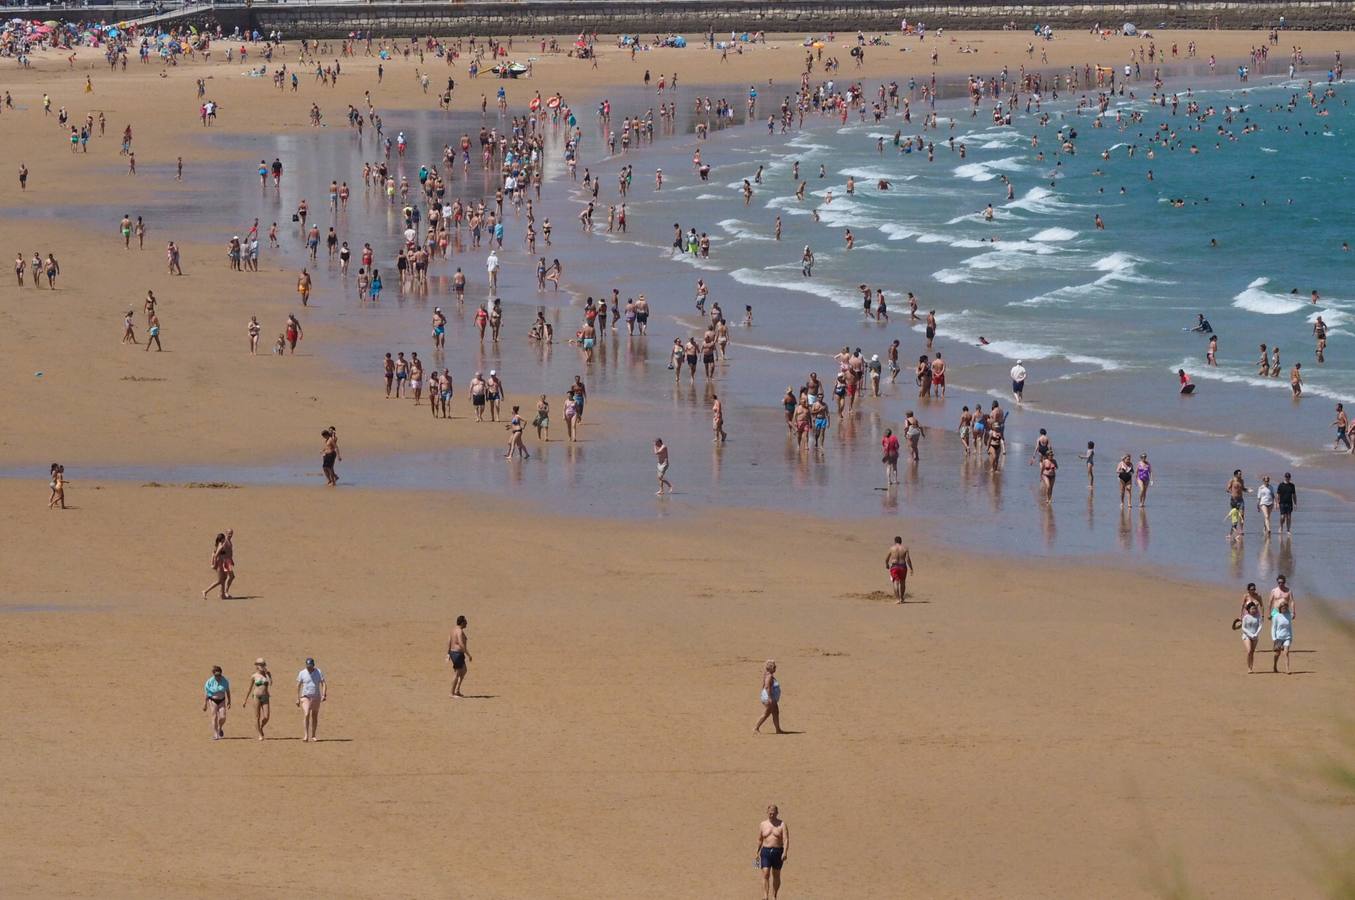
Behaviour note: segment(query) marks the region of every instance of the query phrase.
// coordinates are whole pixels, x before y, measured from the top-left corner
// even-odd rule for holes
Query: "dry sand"
[[[373,490],[153,487],[82,480],[78,463],[257,461],[316,454],[318,426],[339,421],[347,453],[503,438],[464,421],[438,426],[315,356],[247,358],[243,326],[257,312],[268,336],[295,307],[294,272],[228,273],[219,247],[189,245],[184,279],[163,275],[163,235],[153,222],[146,252],[122,250],[114,222],[73,222],[0,220],[0,247],[56,252],[65,270],[57,293],[7,287],[0,309],[0,459],[39,467],[34,479],[0,481],[0,589],[6,813],[0,820],[0,880],[6,896],[236,896],[255,889],[301,896],[504,897],[758,897],[752,854],[763,806],[779,802],[794,834],[783,897],[1116,896],[1166,892],[1178,865],[1191,889],[1212,896],[1311,896],[1329,874],[1323,855],[1352,833],[1352,806],[1317,774],[1328,753],[1338,753],[1352,651],[1309,605],[1301,605],[1294,677],[1245,676],[1233,588],[1183,584],[1085,566],[964,557],[917,542],[916,606],[891,605],[881,561],[897,520],[836,524],[741,514],[618,522],[556,520],[507,502]],[[282,94],[222,63],[110,74],[89,54],[72,72],[53,54],[7,84],[23,111],[3,113],[0,149],[11,173],[24,158],[33,172],[25,196],[8,180],[2,202],[15,207],[127,202],[180,188],[166,175],[124,177],[115,137],[130,119],[141,166],[203,159],[192,80],[208,73],[228,132],[300,127],[317,94],[331,124],[370,87],[380,108],[431,105],[402,61],[377,89],[371,60],[346,61],[340,88]],[[757,49],[718,67],[697,49],[587,62],[543,58],[533,81],[508,87],[586,98],[604,84],[635,83],[644,67],[724,84],[797,76],[800,48]],[[210,741],[199,685],[219,663],[243,698],[250,661],[262,654],[279,680],[271,742]],[[319,745],[302,745],[290,682],[308,654],[332,679]],[[963,35],[979,56],[942,51],[942,72],[988,71],[1024,60],[1025,33]],[[70,157],[56,124],[42,121],[42,91],[76,115],[104,107],[110,131],[87,156]],[[202,602],[211,536],[235,527],[241,600]],[[161,300],[166,354],[118,346],[122,314],[151,288]],[[445,638],[456,614],[470,617],[474,658],[465,701],[448,701]],[[752,735],[763,658],[779,659],[787,737]],[[1129,43],[1070,35],[1050,45],[1051,65],[1123,62]],[[897,45],[869,53],[863,80],[931,72],[918,50],[900,56]],[[1263,39],[1258,33],[1159,34],[1158,47],[1194,40],[1224,61]],[[70,511],[48,512],[41,466],[54,457],[71,464]],[[1338,34],[1285,36],[1312,55],[1355,41]],[[302,349],[356,336],[317,323]],[[458,77],[462,105],[500,85]],[[252,712],[235,707],[226,733],[249,738]],[[79,92],[87,70],[95,79],[94,100]]]

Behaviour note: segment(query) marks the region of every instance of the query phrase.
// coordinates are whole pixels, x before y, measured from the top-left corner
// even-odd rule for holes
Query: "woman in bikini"
[[[1040,463],[1040,473],[1045,495],[1045,504],[1052,504],[1052,497],[1057,471],[1057,464],[1052,451],[1043,456]]]
[[[48,505],[49,509],[58,507],[62,509],[66,509],[64,498],[65,481],[64,476],[64,466],[57,463],[51,463],[49,488],[51,492]]]
[[[919,461],[919,439],[925,435],[923,428],[911,409],[906,414],[904,422],[904,431],[909,447],[910,460],[915,463]]]
[[[242,704],[247,706],[251,696],[254,700],[256,709],[256,730],[259,741],[263,741],[265,737],[264,731],[270,719],[270,690],[272,682],[272,676],[263,657],[255,660],[255,671],[252,675],[249,690]]]
[[[231,566],[225,548],[228,547],[226,533],[219,533],[215,538],[213,551],[210,560],[210,566],[216,573],[216,580],[206,589],[202,590],[202,599],[206,600],[208,592],[219,587],[221,599],[229,599],[225,589],[230,575]]]
[[[525,428],[525,422],[519,413],[520,407],[515,405],[512,409],[512,414],[509,422],[506,426],[510,433],[510,441],[508,447],[508,451],[505,455],[504,459],[511,459],[516,452],[524,459],[529,459],[530,455],[527,450],[523,441],[523,432]]]

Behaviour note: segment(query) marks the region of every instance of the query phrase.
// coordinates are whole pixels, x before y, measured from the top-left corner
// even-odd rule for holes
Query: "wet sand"
[[[1178,864],[1193,890],[1238,895],[1308,893],[1327,876],[1320,849],[1351,830],[1351,814],[1314,770],[1322,753],[1335,752],[1350,650],[1314,610],[1301,605],[1294,677],[1245,676],[1233,588],[1160,580],[1073,563],[992,559],[943,551],[923,523],[867,514],[844,524],[740,512],[608,522],[548,516],[528,504],[414,490],[335,491],[293,487],[196,488],[89,480],[72,464],[67,513],[46,511],[44,476],[0,480],[0,613],[5,619],[6,736],[13,815],[0,826],[0,876],[12,896],[194,896],[259,888],[320,895],[755,896],[754,829],[767,802],[778,802],[795,834],[784,896],[1027,896],[1065,893],[1076,882],[1113,896],[1157,893]],[[305,108],[321,95],[331,125],[370,87],[380,108],[427,106],[407,64],[392,64],[377,90],[370,60],[344,61],[352,81],[284,95],[222,63],[92,74],[110,128],[88,157],[70,157],[57,126],[42,121],[41,91],[84,116],[83,74],[50,54],[20,77],[0,149],[32,170],[28,194],[4,199],[26,217],[0,220],[1,246],[56,252],[64,269],[59,292],[7,289],[0,360],[3,457],[27,463],[254,465],[318,454],[318,429],[338,423],[346,455],[500,444],[502,431],[457,420],[437,429],[313,346],[362,340],[362,325],[318,317],[297,358],[246,357],[244,325],[257,312],[267,339],[296,304],[293,270],[268,259],[259,276],[227,272],[220,229],[187,242],[184,279],[164,275],[163,232],[153,220],[145,251],[124,251],[110,222],[34,221],[39,206],[155,203],[184,189],[173,183],[172,159],[254,162],[257,154],[203,149],[192,79],[209,72],[227,132],[305,129]],[[652,53],[632,64],[609,52],[596,72],[576,60],[548,59],[509,96],[560,89],[587,97],[650,66],[728,82],[799,71],[799,48],[753,51],[718,71],[693,50]],[[221,663],[237,692],[226,735],[251,736],[242,699],[250,660],[262,654],[277,678],[273,743],[209,740],[199,685]],[[301,745],[291,682],[307,654],[329,673],[332,692],[316,747]],[[160,299],[166,354],[118,346],[122,314],[152,288]],[[240,600],[202,602],[212,534],[235,527]],[[753,737],[761,661],[779,659],[785,725],[801,735]],[[890,604],[881,559],[900,526],[918,554],[913,606]],[[456,614],[469,616],[474,658],[465,701],[447,701],[446,635]],[[973,36],[993,57],[942,53],[950,72],[1020,66],[1026,34]],[[1118,60],[1124,45],[1072,35],[1049,46],[1054,61]],[[1224,56],[1263,40],[1261,34],[1160,35]],[[115,142],[126,118],[134,122],[140,176],[125,177]],[[623,509],[649,503],[648,486],[621,484],[602,500]],[[910,72],[882,52],[869,55],[863,79]],[[462,79],[457,105],[474,105],[501,82]],[[1263,827],[1268,865],[1238,867]],[[624,409],[600,417],[599,441],[624,429]],[[1302,36],[1310,55],[1348,37]]]

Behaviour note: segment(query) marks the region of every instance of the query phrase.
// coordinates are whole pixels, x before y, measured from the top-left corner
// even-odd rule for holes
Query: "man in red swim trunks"
[[[901,536],[896,536],[886,558],[886,567],[889,572],[897,603],[902,605],[905,601],[906,581],[909,572],[913,570],[913,566],[909,552]]]
[[[934,397],[945,397],[945,380],[946,364],[942,357],[941,351],[937,351],[931,364],[932,372],[932,391]]]

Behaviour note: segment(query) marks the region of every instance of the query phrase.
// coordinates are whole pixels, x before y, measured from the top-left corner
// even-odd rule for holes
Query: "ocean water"
[[[707,516],[728,505],[833,516],[885,543],[896,531],[979,551],[1152,565],[1192,577],[1263,580],[1283,570],[1299,590],[1346,597],[1352,459],[1329,454],[1334,402],[1355,395],[1355,289],[1349,288],[1352,257],[1339,248],[1355,220],[1345,208],[1353,137],[1345,84],[1317,117],[1295,83],[1207,84],[1196,78],[1194,100],[1221,112],[1190,132],[1183,97],[1180,113],[1118,96],[1101,128],[1069,98],[1044,104],[1048,126],[1025,114],[1003,129],[954,100],[940,104],[935,159],[898,153],[891,140],[902,124],[812,119],[787,136],[743,120],[740,88],[700,93],[730,98],[737,116],[698,143],[690,88],[677,93],[678,116],[652,144],[609,158],[591,98],[573,98],[582,118],[581,166],[600,178],[598,230],[584,234],[575,219],[585,192],[567,179],[561,126],[548,126],[548,183],[536,215],[554,221],[555,246],[537,252],[566,264],[562,290],[538,293],[520,216],[509,216],[499,294],[506,310],[503,341],[480,344],[473,327],[474,306],[487,297],[482,251],[455,245],[450,260],[434,262],[429,293],[400,295],[392,279],[401,223],[388,203],[359,185],[361,164],[380,152],[341,127],[278,135],[203,137],[288,166],[281,191],[260,190],[251,164],[213,164],[200,189],[143,209],[154,232],[222,241],[257,218],[283,223],[284,247],[263,262],[296,271],[307,263],[289,214],[304,196],[323,229],[331,219],[355,251],[371,240],[388,283],[381,305],[361,304],[333,262],[312,266],[316,291],[302,321],[340,317],[360,335],[351,344],[309,347],[379,385],[382,353],[412,349],[456,377],[458,400],[475,370],[499,369],[514,403],[548,393],[557,408],[555,438],[526,463],[505,464],[498,449],[458,449],[386,458],[345,457],[346,485],[467,491],[523,499],[573,514],[631,517]],[[788,439],[779,400],[811,372],[833,377],[832,353],[846,345],[881,356],[898,338],[905,374],[830,430],[824,451],[801,454]],[[1262,540],[1253,516],[1244,546],[1225,541],[1223,481],[1239,467],[1252,483],[1293,470],[1302,498],[1295,538]],[[648,337],[606,333],[591,365],[566,342],[544,349],[524,336],[539,308],[565,340],[580,320],[583,299],[646,293],[653,309]],[[1009,420],[1009,460],[999,474],[963,454],[954,433],[960,406],[1008,399],[1007,369],[1019,357],[1030,371],[1026,402]],[[693,302],[699,277],[733,324],[730,352],[713,381],[675,383],[666,363],[672,342],[704,329]],[[317,459],[271,459],[265,465],[205,467],[85,467],[79,477],[317,484]],[[478,113],[387,112],[387,131],[406,130],[411,151],[391,165],[409,175],[483,121]],[[936,346],[951,363],[947,399],[919,400],[906,369],[926,347],[902,300],[908,290],[940,320]],[[912,408],[929,430],[920,465],[902,467],[900,488],[882,492],[878,440]],[[575,374],[617,409],[599,427],[587,420],[580,444],[562,445],[558,406]],[[1119,511],[1112,481],[1115,458],[1149,451],[1157,474],[1148,510]],[[1037,429],[1049,429],[1063,465],[1053,508],[1038,503],[1036,471],[1027,462]],[[655,500],[650,446],[658,434],[672,447],[676,497]],[[617,172],[635,166],[627,234],[605,233],[606,206],[617,202]],[[670,248],[674,223],[711,235],[711,259],[674,254]],[[493,197],[494,178],[457,168],[450,196]],[[857,287],[884,287],[893,315],[887,324],[864,318]],[[1253,363],[1259,342],[1282,347],[1283,377],[1256,379]],[[1204,366],[1205,339],[1186,330],[1201,311],[1220,335],[1219,366]],[[427,324],[434,304],[450,314],[447,353],[433,355]],[[613,91],[614,121],[655,104],[652,93]],[[717,391],[725,406],[730,443],[717,449],[710,441],[709,407]],[[1314,363],[1310,319],[1320,312],[1331,328],[1327,363]],[[350,207],[332,216],[323,201],[331,177],[354,187]],[[1074,454],[1093,439],[1098,447],[1098,484],[1091,493]],[[1161,123],[1176,128],[1181,145],[1147,155],[1151,135]],[[1302,359],[1308,387],[1301,402],[1289,397],[1287,366]],[[459,266],[471,279],[465,307],[456,306],[449,280]],[[1077,129],[1077,156],[1055,156],[1059,127]],[[1176,368],[1190,371],[1200,387],[1192,398],[1177,394]],[[817,254],[813,278],[801,277],[799,258],[805,244]],[[762,165],[764,177],[746,206],[739,187]],[[697,146],[714,171],[703,183],[690,162]],[[795,200],[794,162],[809,183],[806,202]],[[124,210],[90,206],[85,215],[114,222]],[[1145,120],[1120,128],[1113,116],[1135,111]],[[526,101],[531,86],[510,85],[510,102]],[[754,306],[754,327],[741,327],[744,305]],[[652,172],[661,166],[667,181],[655,192]]]
[[[925,137],[936,143],[934,163],[922,152],[902,154],[892,145],[895,131],[920,132],[899,122],[821,122],[789,140],[756,125],[711,140],[702,151],[723,196],[648,191],[647,182],[631,201],[632,239],[663,247],[677,219],[714,234],[716,265],[744,287],[781,291],[784,297],[757,305],[767,327],[791,320],[791,345],[825,351],[802,320],[806,301],[850,335],[852,312],[861,320],[860,283],[884,288],[897,322],[906,290],[917,294],[923,312],[936,309],[944,353],[978,349],[996,369],[1022,358],[1031,372],[1029,399],[1052,411],[1116,418],[1246,439],[1308,464],[1323,465],[1335,401],[1355,402],[1355,256],[1341,247],[1355,232],[1346,199],[1355,177],[1337,161],[1355,152],[1348,88],[1340,84],[1318,117],[1297,83],[1220,85],[1184,94],[1178,115],[1140,98],[1118,97],[1101,118],[1067,100],[1044,104],[1051,121],[1042,127],[1033,115],[1019,115],[1013,127],[992,127],[986,105],[973,120],[963,105]],[[1255,377],[1260,343],[1281,348],[1281,378]],[[1206,366],[1207,338],[1189,331],[1200,312],[1219,336],[1218,366]],[[1326,362],[1316,363],[1312,327],[1319,314],[1330,328]],[[1289,366],[1301,360],[1306,390],[1301,404],[1290,402]],[[1059,127],[1077,130],[1076,155],[1057,154]],[[1193,131],[1185,100],[1219,111]],[[1176,396],[1179,367],[1200,385],[1186,404]],[[817,255],[813,279],[800,278],[798,258],[805,244]],[[805,202],[795,200],[791,165],[797,161],[810,189]],[[738,186],[765,165],[751,205],[745,207]],[[882,353],[867,323],[849,343]],[[1160,124],[1176,134],[1167,148],[1152,142]],[[782,241],[771,240],[777,215],[782,219]],[[743,304],[732,303],[725,314],[736,320]],[[855,250],[843,245],[847,228],[855,237]],[[981,216],[987,203],[995,209],[992,223]]]

